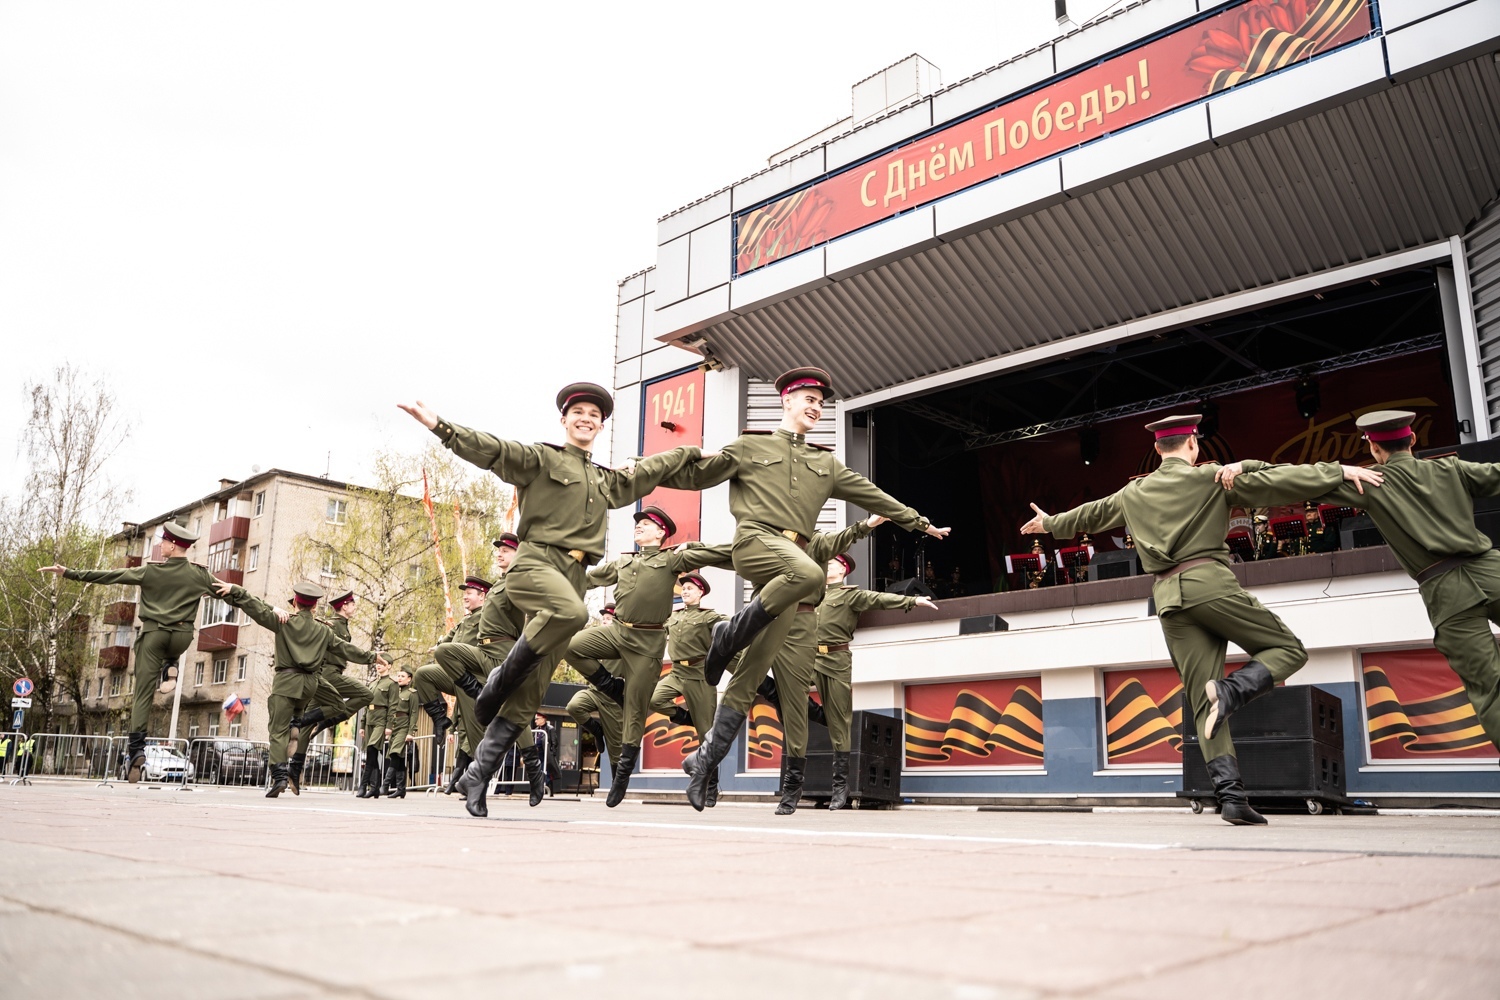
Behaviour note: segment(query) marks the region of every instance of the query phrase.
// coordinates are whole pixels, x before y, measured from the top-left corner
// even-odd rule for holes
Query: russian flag
[[[224,712],[231,720],[244,712],[248,709],[250,702],[248,698],[242,698],[236,694],[231,694],[223,703],[222,707]]]

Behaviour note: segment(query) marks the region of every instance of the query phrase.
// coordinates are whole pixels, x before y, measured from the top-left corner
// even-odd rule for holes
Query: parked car
[[[145,749],[146,760],[142,776],[147,782],[183,782],[194,775],[195,771],[193,766],[184,755],[172,747],[156,745],[148,745]],[[121,760],[121,779],[125,779],[128,769],[128,760]]]
[[[191,754],[199,782],[257,787],[265,784],[269,767],[267,751],[250,741],[228,738],[220,739],[195,740],[191,745]]]

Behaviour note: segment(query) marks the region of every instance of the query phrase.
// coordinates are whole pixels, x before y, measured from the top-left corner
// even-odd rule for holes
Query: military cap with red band
[[[814,367],[802,367],[788,371],[777,378],[775,384],[778,394],[782,395],[800,388],[817,388],[825,400],[833,398],[835,394],[830,375],[824,370]]]
[[[704,577],[697,573],[688,573],[678,578],[679,585],[691,583],[697,587],[703,595],[707,595],[711,589],[710,585]]]
[[[611,615],[615,614],[616,606],[614,602],[608,602],[603,607],[601,613]]]
[[[1356,425],[1363,433],[1365,439],[1378,443],[1401,440],[1414,436],[1412,425],[1416,415],[1413,411],[1381,410],[1364,414],[1356,419]]]
[[[312,607],[325,597],[325,592],[322,588],[310,583],[299,583],[293,586],[293,597],[296,604],[302,607]]]
[[[354,599],[355,595],[352,589],[348,589],[329,599],[329,603],[331,607],[338,608]]]
[[[1145,425],[1145,429],[1152,432],[1156,440],[1177,436],[1194,435],[1198,434],[1198,427],[1202,419],[1202,414],[1189,414],[1185,415],[1172,415]]]
[[[475,576],[467,576],[464,582],[460,589],[472,589],[482,591],[486,593],[492,589],[492,583],[482,578]]]
[[[834,556],[832,561],[839,563],[844,567],[845,574],[851,573],[855,569],[856,563],[852,557],[846,554],[839,554]]]
[[[519,542],[519,538],[515,534],[507,532],[503,534],[492,542],[496,548],[508,548],[514,550],[518,548]]]
[[[199,539],[199,534],[186,526],[173,522],[169,522],[163,526],[163,540],[177,544],[188,548]]]
[[[633,521],[638,522],[645,520],[649,520],[658,525],[664,532],[664,538],[669,537],[676,532],[676,526],[674,520],[661,508],[654,506],[647,506],[633,515]]]
[[[593,403],[599,407],[603,418],[607,419],[611,416],[613,408],[613,399],[607,390],[597,384],[585,382],[578,382],[566,386],[557,393],[556,401],[559,411],[565,415],[573,404],[581,402]]]

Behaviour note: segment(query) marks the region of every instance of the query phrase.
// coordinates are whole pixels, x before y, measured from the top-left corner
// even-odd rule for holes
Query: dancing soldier
[[[370,688],[346,674],[347,661],[330,647],[322,664],[312,706],[305,714],[292,720],[291,726],[297,730],[297,749],[290,759],[288,771],[289,790],[300,796],[300,779],[307,751],[317,733],[334,727],[372,703],[374,694]],[[348,621],[355,607],[356,597],[352,590],[344,590],[328,602],[333,614],[316,619],[346,642],[353,640]]]
[[[624,724],[623,700],[624,696],[623,665],[619,659],[602,661],[602,665],[611,678],[606,682],[608,690],[603,689],[591,678],[588,687],[582,688],[571,697],[566,709],[582,730],[589,732],[593,738],[602,762],[606,749],[611,767],[620,757],[621,740]],[[588,628],[605,627],[613,624],[615,606],[612,602],[605,605],[599,621],[590,623]]]

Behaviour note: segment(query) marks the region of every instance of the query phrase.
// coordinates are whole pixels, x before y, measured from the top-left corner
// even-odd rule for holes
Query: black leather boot
[[[471,698],[477,699],[482,690],[483,682],[472,674],[465,672],[455,682],[456,687]]]
[[[780,798],[786,785],[788,757],[784,750],[781,759],[778,781],[775,794]]]
[[[522,749],[520,755],[524,764],[529,790],[529,806],[536,807],[544,800],[546,792],[546,772],[541,747],[534,745],[529,748]]]
[[[277,798],[288,786],[288,764],[271,765],[271,772],[272,784],[264,796],[270,798]]]
[[[606,798],[606,806],[612,808],[616,806],[624,799],[641,750],[640,744],[622,746],[619,760],[616,763],[613,771],[611,787]]]
[[[290,758],[287,770],[288,786],[291,792],[295,795],[300,796],[300,779],[306,755],[301,750]]]
[[[1243,785],[1236,757],[1231,754],[1225,754],[1206,762],[1206,766],[1214,785],[1216,798],[1219,804],[1221,818],[1232,825],[1268,825],[1268,821],[1250,806]]]
[[[435,745],[442,744],[447,730],[451,727],[452,723],[447,714],[447,705],[440,697],[422,704],[423,709],[433,721],[434,741]]]
[[[795,812],[803,789],[806,758],[790,758],[783,755],[784,773],[780,801],[776,809],[776,815],[789,815]]]
[[[390,797],[399,798],[404,798],[406,791],[406,774],[405,761],[398,755],[390,755],[388,767],[390,791]]]
[[[768,674],[757,688],[757,694],[762,697],[780,712],[781,704],[778,686],[774,676]]]
[[[1211,706],[1204,728],[1204,739],[1211,738],[1233,713],[1249,702],[1271,691],[1274,686],[1274,681],[1268,669],[1260,661],[1252,660],[1223,679],[1206,682],[1205,690]]]
[[[480,692],[475,698],[475,718],[487,727],[496,717],[502,704],[536,669],[542,657],[531,648],[524,633],[516,642],[502,663],[491,671]]]
[[[602,757],[606,752],[606,741],[602,725],[597,718],[591,716],[579,725],[581,729],[587,732],[593,737],[597,753]]]
[[[126,780],[130,783],[138,783],[143,775],[146,762],[145,745],[146,747],[146,732],[133,732],[128,734]]]
[[[672,725],[677,726],[686,726],[693,727],[694,723],[691,714],[685,706],[674,705],[670,714],[667,716]]]
[[[705,808],[712,809],[716,804],[720,795],[718,767],[714,767],[709,774],[708,780],[705,791]]]
[[[712,686],[716,686],[736,654],[748,646],[756,636],[774,621],[775,617],[766,611],[758,595],[729,620],[717,623],[713,628],[711,644],[704,663],[705,680]]]
[[[624,701],[625,684],[624,679],[611,673],[601,665],[597,670],[587,676],[589,683],[603,694],[622,705]]]
[[[814,722],[826,728],[827,724],[826,714],[822,705],[810,697],[808,699],[808,718],[810,722]]]
[[[707,805],[707,787],[710,776],[728,753],[739,730],[745,719],[745,714],[721,704],[717,710],[713,726],[697,749],[684,758],[682,768],[690,776],[686,791],[688,800],[695,810],[702,811]]]
[[[487,816],[486,792],[488,784],[498,769],[505,754],[520,735],[521,727],[502,718],[494,718],[487,727],[483,738],[475,749],[472,761],[456,785],[456,790],[465,795],[466,809],[473,816],[482,818]]]
[[[379,797],[380,780],[379,752],[377,747],[369,747],[366,749],[361,791],[358,797],[363,798]]]
[[[325,720],[326,716],[321,707],[313,707],[303,715],[292,720],[290,725],[300,730],[308,729]]]
[[[828,806],[829,811],[848,808],[848,772],[850,753],[835,751],[832,762],[832,773],[831,794]]]
[[[443,794],[453,794],[457,789],[458,781],[472,759],[464,750],[457,749],[449,783]]]

